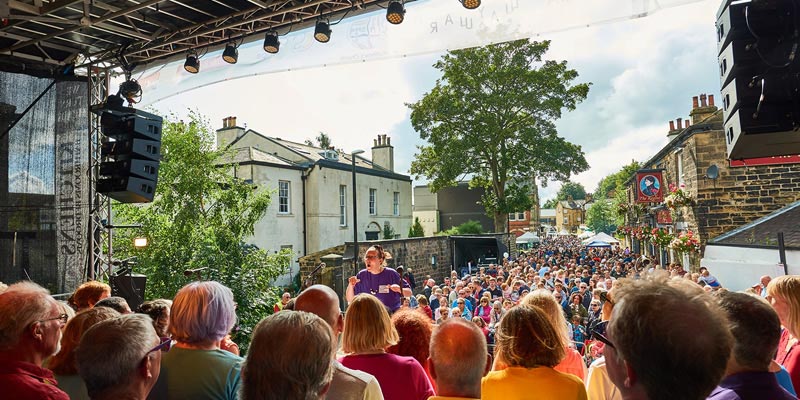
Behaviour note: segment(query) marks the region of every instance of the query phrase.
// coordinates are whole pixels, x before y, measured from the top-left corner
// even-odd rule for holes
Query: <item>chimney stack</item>
[[[693,105],[693,109],[695,109],[699,107],[699,100],[698,96],[694,96],[692,99]]]
[[[223,127],[216,132],[217,140],[217,148],[222,149],[230,145],[234,141],[244,134],[244,129],[236,126],[236,117],[229,116],[224,118],[223,119]]]
[[[373,165],[383,168],[392,172],[394,172],[394,150],[390,143],[390,138],[388,138],[386,134],[379,134],[375,140],[374,138],[374,146],[372,149],[372,161]]]

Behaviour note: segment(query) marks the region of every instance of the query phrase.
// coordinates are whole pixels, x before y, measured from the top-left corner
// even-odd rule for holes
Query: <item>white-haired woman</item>
[[[231,290],[218,282],[191,282],[178,291],[173,302],[170,315],[169,331],[176,342],[171,351],[162,358],[160,378],[148,398],[152,399],[236,399],[239,387],[242,358],[219,348],[219,343],[230,331],[235,323],[235,304]]]

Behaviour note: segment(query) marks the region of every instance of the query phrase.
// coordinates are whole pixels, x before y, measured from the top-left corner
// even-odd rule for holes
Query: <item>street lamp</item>
[[[350,153],[352,164],[352,186],[353,208],[353,227],[354,235],[353,240],[354,244],[353,263],[354,275],[358,274],[358,258],[359,254],[358,239],[357,216],[356,187],[356,155],[364,153],[364,150],[358,149]]]

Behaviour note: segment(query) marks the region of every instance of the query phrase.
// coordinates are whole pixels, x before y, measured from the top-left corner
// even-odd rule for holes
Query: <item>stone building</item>
[[[587,205],[587,200],[579,200],[567,199],[569,200],[559,201],[556,206],[556,214],[555,216],[556,228],[558,232],[565,231],[569,233],[577,233],[581,226],[585,224],[585,208]]]
[[[670,121],[669,142],[652,157],[642,164],[642,169],[662,169],[664,181],[662,185],[665,195],[669,194],[668,185],[685,185],[682,189],[698,203],[693,207],[680,207],[667,214],[670,210],[660,204],[650,204],[650,212],[639,217],[629,214],[627,218],[628,225],[658,226],[671,228],[675,232],[690,230],[698,235],[703,245],[709,240],[757,219],[800,199],[800,157],[796,156],[732,160],[727,160],[723,124],[723,112],[715,106],[714,96],[702,94],[694,97],[689,119]],[[633,204],[635,192],[635,185],[632,178],[628,192],[629,202]]]
[[[236,126],[236,117],[224,118],[222,129],[217,130],[217,147],[231,149],[231,158],[222,162],[234,176],[272,191],[272,201],[264,217],[256,224],[251,243],[271,251],[290,250],[292,254],[291,275],[298,272],[297,258],[351,241],[354,235],[353,216],[353,192],[356,196],[359,240],[382,240],[388,231],[396,238],[407,236],[412,222],[411,209],[411,178],[394,172],[393,147],[388,135],[379,135],[373,142],[371,160],[356,155],[353,167],[353,155],[332,149],[323,149],[274,137],[267,137],[251,129]],[[353,169],[355,170],[357,188],[353,190]]]

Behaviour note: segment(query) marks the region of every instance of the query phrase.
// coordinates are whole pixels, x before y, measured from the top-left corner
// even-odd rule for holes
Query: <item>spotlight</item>
[[[275,54],[279,52],[280,43],[279,38],[277,32],[271,30],[266,33],[263,47],[266,52],[271,54]]]
[[[233,43],[228,43],[226,46],[222,56],[223,60],[230,64],[235,64],[238,60],[238,51],[237,46]]]
[[[188,54],[184,66],[185,70],[190,73],[195,74],[199,72],[200,66],[199,57],[195,54]]]
[[[322,43],[326,43],[330,40],[330,36],[332,32],[330,26],[328,22],[320,20],[316,24],[315,30],[314,37],[317,41]]]
[[[388,4],[387,10],[386,19],[392,24],[396,25],[402,23],[404,19],[405,10],[403,4],[398,0],[393,0]]]
[[[459,0],[463,6],[467,9],[474,9],[478,8],[481,4],[481,0]]]
[[[145,237],[137,237],[135,238],[134,239],[134,247],[137,248],[143,248],[147,246],[148,244],[148,239]]]

